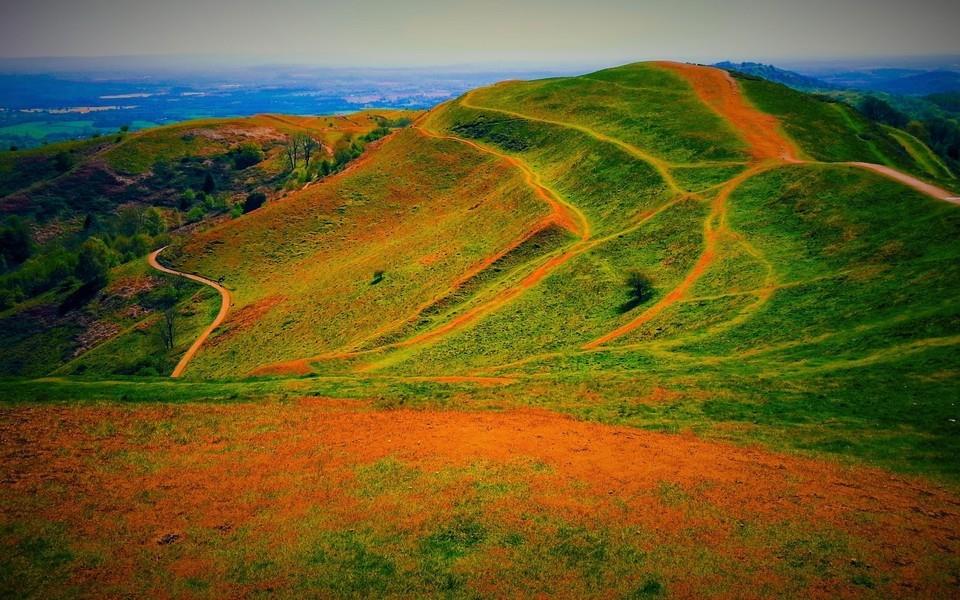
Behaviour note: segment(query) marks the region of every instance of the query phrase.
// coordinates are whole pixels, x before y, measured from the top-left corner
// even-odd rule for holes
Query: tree
[[[120,132],[125,133],[129,131],[130,127],[129,125],[123,124],[119,129]]]
[[[238,170],[242,170],[257,164],[263,160],[264,155],[260,148],[253,144],[245,144],[237,148],[233,153],[234,168]]]
[[[181,210],[187,210],[193,205],[196,200],[196,193],[192,189],[188,189],[180,196],[179,206]]]
[[[211,194],[216,191],[216,184],[211,174],[208,171],[205,176],[202,188],[202,191],[207,194]]]
[[[285,155],[287,158],[289,165],[291,171],[295,169],[297,165],[299,153],[299,145],[295,136],[292,138],[288,138],[287,142],[284,148]]]
[[[866,96],[861,102],[859,108],[860,112],[870,120],[881,123],[900,128],[905,127],[909,121],[908,117],[885,101],[875,96]]]
[[[8,219],[4,227],[0,228],[0,255],[8,266],[17,265],[27,260],[31,256],[34,246],[30,230],[25,221],[15,216]]]
[[[960,127],[954,122],[947,119],[939,118],[933,118],[926,121],[925,123],[931,148],[941,156],[949,158],[952,160],[960,160]]]
[[[142,216],[141,223],[141,232],[151,236],[155,236],[166,230],[166,224],[162,213],[155,207],[148,207]]]
[[[267,198],[265,194],[261,192],[254,192],[246,197],[243,207],[243,213],[248,213],[261,207],[265,203]]]
[[[73,164],[73,158],[66,152],[60,151],[54,157],[54,165],[57,171],[61,173],[65,172],[71,168]]]
[[[180,293],[175,285],[167,285],[156,289],[148,297],[146,303],[149,307],[161,312],[162,318],[159,331],[159,335],[163,348],[167,350],[173,349],[175,339],[177,315],[176,305],[179,299]]]
[[[112,254],[108,246],[100,239],[96,237],[90,237],[81,246],[77,261],[76,274],[79,279],[85,283],[101,286],[107,282],[107,274],[112,264]]]
[[[299,146],[300,150],[300,154],[304,160],[304,166],[308,169],[310,165],[310,160],[315,150],[319,147],[319,143],[313,138],[303,133],[295,135],[294,140],[294,144]]]
[[[120,208],[118,212],[118,227],[121,233],[127,236],[133,236],[140,232],[142,227],[146,210],[144,206],[136,204],[129,204]]]
[[[337,170],[341,168],[353,159],[353,155],[349,147],[343,147],[341,146],[334,151],[334,169]]]
[[[204,217],[205,210],[203,205],[197,205],[190,209],[187,213],[186,218],[187,222],[194,222],[198,221]]]
[[[630,269],[627,273],[625,282],[627,287],[628,299],[620,308],[620,312],[627,312],[638,306],[649,299],[652,294],[653,288],[651,279],[641,271],[634,269]]]

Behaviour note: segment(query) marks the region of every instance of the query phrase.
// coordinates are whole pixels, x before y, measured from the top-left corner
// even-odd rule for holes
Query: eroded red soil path
[[[711,203],[711,210],[704,224],[704,249],[691,269],[679,283],[662,298],[635,318],[610,332],[583,345],[583,350],[592,350],[619,338],[637,329],[657,316],[669,307],[686,297],[692,287],[717,259],[717,248],[720,237],[729,234],[724,217],[729,197],[739,186],[744,181],[764,170],[771,168],[771,163],[764,166],[754,166],[726,183]]]
[[[777,119],[771,115],[760,111],[748,103],[736,82],[727,71],[715,68],[672,62],[662,61],[657,63],[659,67],[674,71],[688,81],[697,95],[704,103],[732,125],[748,145],[749,151],[754,161],[760,161],[773,159],[797,163],[799,153],[794,143],[782,133]]]
[[[93,553],[101,558],[71,573],[70,584],[109,595],[135,592],[166,595],[181,577],[207,580],[213,597],[254,591],[228,576],[237,568],[230,560],[280,561],[303,548],[304,538],[324,530],[381,531],[395,539],[408,539],[412,549],[439,524],[457,516],[460,503],[476,501],[486,527],[519,531],[534,545],[544,518],[633,537],[642,531],[650,547],[685,556],[716,555],[729,575],[730,597],[753,596],[759,583],[807,597],[856,594],[856,573],[869,575],[878,595],[947,596],[956,591],[960,542],[960,500],[953,493],[916,479],[676,435],[593,424],[533,409],[496,412],[374,411],[365,403],[311,399],[294,402],[227,405],[95,405],[6,407],[0,410],[0,515],[5,523],[28,529],[35,522],[59,523],[75,553]],[[670,590],[684,597],[707,593],[716,574],[683,558],[666,574]],[[492,570],[478,572],[473,582],[496,587],[500,571],[511,564],[511,548],[486,548]],[[357,471],[387,458],[409,470],[364,484]],[[797,591],[794,572],[811,552],[823,572]],[[801,541],[839,535],[840,550],[821,556]],[[503,490],[485,500],[475,496],[478,484],[498,484]],[[280,591],[289,583],[282,577],[267,583]],[[319,516],[321,525],[304,528],[302,520]],[[549,570],[556,559],[546,556],[538,568]],[[747,535],[767,530],[772,537]],[[17,544],[8,536],[0,544]]]

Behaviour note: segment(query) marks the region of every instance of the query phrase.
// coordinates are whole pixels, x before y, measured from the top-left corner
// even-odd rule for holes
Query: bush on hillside
[[[24,220],[14,216],[9,218],[0,230],[0,265],[4,269],[23,263],[31,256],[34,246],[29,227]]]
[[[257,146],[253,144],[245,144],[231,151],[234,168],[238,170],[242,170],[260,163],[264,157],[262,150]]]
[[[941,118],[934,118],[925,122],[928,138],[928,142],[932,149],[939,155],[950,159],[954,161],[960,160],[960,125],[952,121]]]
[[[104,285],[107,280],[107,275],[110,268],[114,263],[113,251],[99,238],[91,237],[82,244],[77,259],[76,274],[79,279],[85,283]]]
[[[255,192],[248,195],[245,200],[243,207],[243,213],[248,213],[261,207],[266,202],[267,198],[265,194],[261,192]]]
[[[909,121],[908,117],[885,101],[874,96],[866,96],[859,105],[859,109],[862,114],[872,121],[881,123],[900,128],[905,127]]]
[[[620,308],[621,313],[628,312],[648,300],[653,294],[653,284],[651,279],[646,274],[639,270],[632,269],[627,272],[625,280],[627,291],[628,299]]]
[[[207,194],[212,194],[216,189],[216,184],[211,174],[208,171],[205,175],[202,188],[202,191]]]

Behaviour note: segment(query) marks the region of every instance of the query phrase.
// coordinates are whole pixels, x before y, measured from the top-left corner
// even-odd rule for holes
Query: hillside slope
[[[372,139],[414,115],[403,111],[379,111],[327,117],[293,117],[277,115],[194,121],[138,132],[0,154],[0,338],[6,351],[0,357],[0,374],[37,376],[51,373],[122,374],[165,372],[178,361],[174,351],[190,346],[190,336],[201,330],[206,308],[193,324],[195,309],[183,303],[176,349],[161,352],[156,347],[157,311],[148,306],[151,291],[178,280],[151,275],[145,256],[150,250],[239,213],[252,193],[268,204],[330,172],[346,168]],[[92,240],[104,241],[108,266],[116,267],[93,289],[78,278],[80,248]],[[290,167],[290,141],[300,139],[315,143],[309,168],[301,152],[295,169]],[[11,232],[23,234],[18,251],[13,248]]]
[[[872,417],[842,401],[855,379],[882,387],[892,372],[918,380],[912,394],[929,409],[907,417],[908,436],[952,439],[940,426],[950,408],[935,399],[953,380],[942,377],[958,342],[957,268],[960,210],[852,163],[881,162],[921,176],[929,166],[903,150],[889,129],[869,130],[835,105],[788,90],[782,99],[764,82],[735,80],[721,70],[669,63],[630,65],[573,78],[507,83],[480,89],[435,109],[335,180],[300,193],[269,210],[209,231],[184,245],[177,263],[189,271],[220,276],[236,290],[237,306],[185,373],[187,377],[308,374],[522,381],[547,377],[556,386],[585,380],[611,398],[658,380],[669,388],[682,382],[685,411],[701,414],[704,389],[739,389],[740,407],[783,389],[785,377],[804,401],[828,377],[835,381],[837,402],[818,407],[850,428],[865,426]],[[616,411],[606,403],[596,414],[627,421],[660,421],[663,414]],[[875,398],[883,413],[904,417],[895,395],[882,393]],[[740,379],[762,375],[763,385],[745,394]],[[855,452],[876,455],[880,449],[863,440]],[[818,444],[814,439],[783,439],[781,444]],[[643,372],[643,383],[629,381]]]

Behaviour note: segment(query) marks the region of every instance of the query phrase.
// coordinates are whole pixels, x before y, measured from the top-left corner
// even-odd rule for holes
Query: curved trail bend
[[[201,346],[218,326],[225,320],[232,302],[230,291],[215,281],[204,277],[171,269],[158,263],[157,256],[167,247],[165,246],[149,254],[148,259],[150,266],[159,271],[169,274],[186,278],[211,287],[217,290],[221,297],[221,305],[218,313],[213,321],[197,338],[180,360],[172,372],[171,377],[176,378],[180,377]]]

